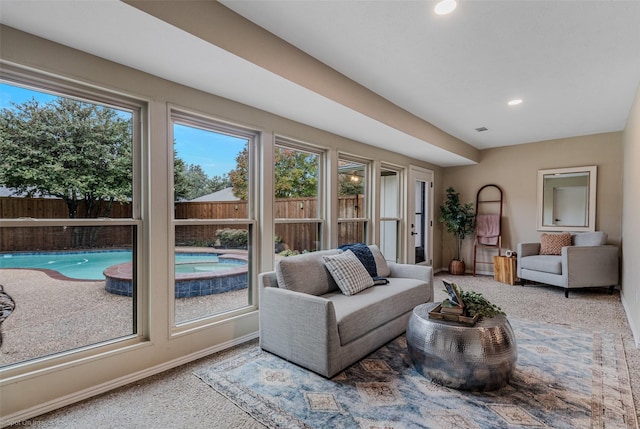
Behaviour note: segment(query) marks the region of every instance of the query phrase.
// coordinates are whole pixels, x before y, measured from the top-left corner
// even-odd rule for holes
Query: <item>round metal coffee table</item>
[[[462,325],[454,322],[429,318],[428,313],[440,303],[428,303],[415,307],[409,320],[406,335],[409,353],[415,367],[419,373],[437,383],[449,387],[462,390],[494,390],[504,386],[510,379],[516,366],[517,356],[517,346],[515,336],[507,317],[501,315],[490,318],[482,318],[472,327]]]

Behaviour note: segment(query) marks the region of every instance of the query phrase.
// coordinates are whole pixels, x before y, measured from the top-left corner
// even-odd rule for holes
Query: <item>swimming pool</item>
[[[105,280],[104,272],[108,267],[132,261],[132,252],[127,250],[110,250],[108,251],[58,252],[45,252],[0,254],[0,268],[46,269],[55,271],[68,278],[84,280]],[[237,265],[221,262],[216,254],[180,253],[176,255],[176,273],[188,273],[224,270]]]

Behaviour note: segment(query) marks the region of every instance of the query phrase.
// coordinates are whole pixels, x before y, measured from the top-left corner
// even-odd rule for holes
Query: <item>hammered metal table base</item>
[[[517,358],[517,346],[515,336],[508,319],[502,315],[491,318],[482,318],[472,327],[465,326],[449,321],[429,319],[428,312],[440,303],[428,303],[417,306],[410,317],[406,333],[407,343],[410,356],[418,372],[436,383],[456,389],[485,391],[498,389],[507,384],[515,369]]]

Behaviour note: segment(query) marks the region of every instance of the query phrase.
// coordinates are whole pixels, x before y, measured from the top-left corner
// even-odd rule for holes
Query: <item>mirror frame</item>
[[[542,231],[595,231],[596,205],[597,166],[585,166],[583,167],[578,167],[538,170],[537,191],[537,230]],[[573,174],[579,172],[585,172],[589,173],[588,206],[588,224],[585,226],[552,226],[543,224],[544,209],[543,205],[544,191],[544,175],[551,175]]]

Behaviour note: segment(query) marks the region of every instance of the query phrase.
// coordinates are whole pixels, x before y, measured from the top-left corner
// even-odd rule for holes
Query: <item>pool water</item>
[[[224,262],[214,263],[197,263],[189,262],[175,265],[175,274],[187,274],[203,272],[211,272],[226,269],[237,268],[239,265],[239,263],[228,263]]]
[[[103,271],[110,266],[132,261],[132,252],[124,250],[114,251],[64,252],[55,252],[8,254],[0,254],[0,268],[47,269],[56,271],[69,278],[88,280],[104,280]],[[176,273],[190,273],[204,271],[213,271],[238,266],[232,264],[218,263],[218,256],[214,254],[176,254],[176,264],[186,264],[184,269],[182,265],[176,265]]]

